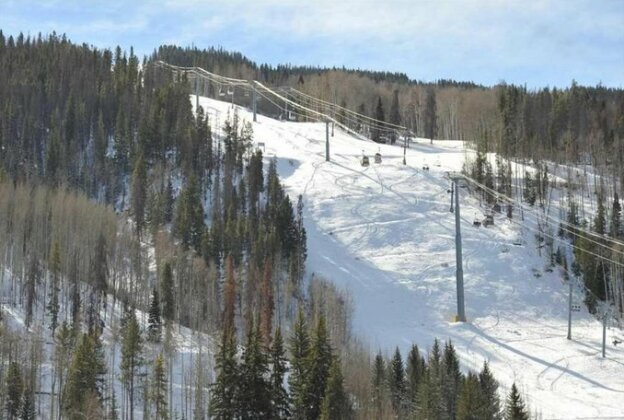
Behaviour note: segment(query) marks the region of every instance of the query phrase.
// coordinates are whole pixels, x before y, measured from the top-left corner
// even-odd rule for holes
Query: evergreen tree
[[[381,419],[386,393],[386,384],[387,386],[385,364],[383,356],[380,351],[376,356],[374,360],[372,372],[372,391],[373,393],[372,400],[375,410],[376,417]]]
[[[621,206],[617,192],[614,192],[613,204],[612,207],[611,218],[610,235],[615,238],[619,238],[622,234],[621,227]]]
[[[458,397],[457,406],[457,420],[471,420],[492,419],[492,417],[487,417],[484,412],[487,408],[482,398],[479,378],[474,373],[470,372],[467,376],[462,386],[461,391]]]
[[[159,342],[161,338],[162,324],[161,320],[159,295],[157,289],[154,289],[153,291],[149,309],[148,314],[148,336],[150,341],[155,342]]]
[[[162,272],[161,287],[162,295],[163,297],[162,302],[163,308],[162,312],[162,316],[165,320],[169,321],[173,321],[175,316],[174,286],[172,269],[170,262],[165,262]]]
[[[143,363],[142,354],[142,340],[139,325],[137,321],[134,309],[128,308],[122,321],[121,369],[122,375],[122,380],[128,393],[129,400],[130,420],[134,419],[134,405],[136,393],[136,387],[141,367]]]
[[[243,359],[240,368],[240,379],[239,394],[237,398],[241,417],[248,419],[264,419],[270,416],[272,407],[270,391],[272,386],[266,378],[269,371],[268,366],[268,361],[261,342],[259,327],[255,326],[252,319],[247,336],[247,342],[243,354]]]
[[[291,367],[288,380],[290,393],[293,405],[293,409],[292,414],[294,419],[301,420],[306,419],[306,411],[308,399],[306,386],[310,369],[308,363],[310,352],[310,339],[308,333],[303,310],[300,308],[295,322],[293,335],[290,340],[289,346]]]
[[[445,344],[443,356],[443,364],[444,370],[442,377],[443,394],[445,397],[445,404],[448,417],[453,419],[456,415],[456,408],[457,400],[462,382],[462,377],[456,352],[451,341],[450,340]]]
[[[401,125],[401,119],[399,101],[399,92],[396,88],[393,93],[393,98],[390,110],[389,121],[391,123],[394,125]],[[397,130],[393,127],[391,134],[391,141],[393,145],[396,141],[397,135],[396,137]]]
[[[223,331],[233,331],[235,327],[235,312],[237,291],[236,290],[236,282],[233,259],[231,255],[229,255],[226,261],[226,276],[223,294],[224,305],[223,318]]]
[[[8,420],[17,420],[21,410],[22,401],[23,385],[22,375],[20,367],[17,362],[10,362],[6,378],[6,389],[5,393],[6,397],[6,401],[5,406]]]
[[[60,278],[61,262],[60,247],[58,241],[54,241],[50,258],[49,269],[51,277],[49,300],[46,308],[50,318],[50,323],[49,328],[54,336],[58,323],[59,301],[59,296],[60,286],[59,288]]]
[[[215,369],[217,374],[216,380],[211,387],[212,391],[210,403],[210,415],[219,420],[227,420],[236,418],[239,414],[239,403],[238,399],[241,380],[239,373],[239,368],[236,357],[236,347],[235,330],[231,329],[223,332],[221,344],[215,357],[216,361]]]
[[[270,362],[271,366],[270,381],[270,391],[272,407],[272,417],[275,419],[286,419],[290,417],[290,398],[284,386],[285,375],[288,370],[283,339],[281,333],[281,329],[278,327],[275,332],[270,352]]]
[[[402,358],[399,349],[397,347],[388,367],[388,381],[392,406],[397,416],[400,417],[403,415],[406,390],[405,379],[405,372]]]
[[[375,119],[382,122],[379,125],[383,126],[383,121],[385,121],[383,106],[381,99],[379,96],[377,102],[375,109]],[[371,129],[371,139],[376,142],[379,142],[381,139],[381,129],[376,126]]]
[[[339,358],[335,356],[331,365],[322,404],[320,420],[349,420],[352,416],[351,409],[348,398],[343,387],[343,377]]]
[[[36,416],[36,411],[34,401],[34,394],[32,390],[28,388],[25,388],[24,391],[22,407],[21,411],[20,420],[35,420]]]
[[[483,400],[483,417],[494,420],[499,420],[501,417],[501,409],[500,400],[498,392],[498,383],[492,374],[487,361],[485,361],[482,370],[479,375],[479,383]]]
[[[596,215],[594,219],[594,231],[603,236],[606,232],[606,213],[604,203],[604,196],[602,190],[598,195],[598,200],[597,211]]]
[[[64,390],[64,401],[63,408],[68,419],[83,419],[88,405],[100,400],[101,396],[101,379],[105,371],[105,367],[104,362],[98,353],[95,337],[88,334],[83,334],[75,351],[71,366],[68,373],[67,384]]]
[[[423,359],[420,355],[419,350],[417,345],[412,345],[407,358],[406,375],[407,397],[410,408],[413,409],[417,403],[418,387],[423,377],[425,368],[425,364]]]
[[[313,332],[313,336],[307,363],[309,369],[305,388],[306,414],[306,418],[311,419],[316,419],[320,414],[322,400],[326,386],[329,372],[333,359],[333,355],[325,322],[324,315],[319,315],[317,323]]]
[[[436,137],[438,128],[437,123],[437,111],[436,96],[434,88],[429,88],[426,95],[425,106],[424,125],[425,137],[430,139],[432,144],[434,137]]]
[[[505,420],[529,420],[529,414],[527,410],[515,384],[513,383],[507,398],[505,410]]]
[[[155,359],[152,377],[152,384],[151,397],[154,407],[154,415],[156,420],[168,420],[167,399],[167,380],[163,357],[160,353]]]

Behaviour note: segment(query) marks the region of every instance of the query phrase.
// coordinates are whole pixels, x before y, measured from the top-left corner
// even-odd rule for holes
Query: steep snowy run
[[[253,125],[255,142],[265,144],[265,159],[276,158],[280,176],[292,197],[303,194],[308,242],[307,277],[314,274],[323,276],[350,292],[355,302],[354,325],[356,333],[369,341],[371,350],[388,352],[398,345],[404,355],[413,342],[426,349],[436,338],[453,341],[464,365],[477,370],[488,359],[505,392],[515,382],[526,395],[531,408],[545,418],[592,418],[624,416],[624,348],[612,344],[613,339],[624,335],[617,329],[607,330],[607,358],[601,358],[602,325],[584,307],[573,315],[573,340],[566,340],[568,288],[559,269],[547,269],[547,260],[540,255],[531,231],[521,228],[521,220],[507,221],[504,214],[495,216],[495,224],[486,228],[473,226],[474,217],[483,218],[483,211],[477,200],[462,189],[460,193],[464,258],[464,275],[467,324],[451,322],[456,312],[454,217],[449,211],[450,199],[446,171],[460,171],[467,154],[461,142],[417,140],[407,151],[407,165],[403,166],[403,150],[399,147],[363,141],[337,129],[330,139],[331,161],[325,162],[325,124],[286,122],[259,116]],[[213,126],[225,120],[231,104],[201,97],[199,103],[209,116]],[[244,108],[236,107],[242,120],[252,121],[252,114]],[[372,158],[369,168],[359,165],[362,152]],[[381,152],[382,164],[373,163],[372,155]],[[575,303],[582,303],[582,295],[576,290]]]

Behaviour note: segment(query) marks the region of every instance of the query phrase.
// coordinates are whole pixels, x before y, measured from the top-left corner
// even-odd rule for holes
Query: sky
[[[535,88],[569,86],[573,79],[583,85],[600,85],[624,88],[624,0],[286,0],[115,0],[101,1],[81,0],[0,0],[0,28],[6,35],[64,33],[74,42],[91,44],[100,48],[133,47],[139,55],[149,54],[160,45],[167,44],[205,48],[212,46],[240,52],[258,63],[333,66],[407,73],[413,79],[428,81],[451,79],[493,85],[503,81]]]

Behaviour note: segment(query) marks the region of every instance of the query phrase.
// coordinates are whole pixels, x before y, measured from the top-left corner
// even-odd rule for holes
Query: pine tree
[[[126,312],[122,321],[122,335],[121,364],[122,380],[128,392],[130,407],[130,420],[134,419],[134,405],[136,390],[136,386],[141,367],[143,362],[142,357],[142,340],[139,325],[137,321],[134,309],[129,308]]]
[[[431,143],[437,134],[437,113],[436,96],[434,88],[429,88],[426,95],[425,106],[424,125],[425,137],[430,139]]]
[[[210,415],[217,419],[224,420],[234,419],[239,413],[239,403],[238,399],[241,380],[239,374],[239,368],[236,357],[236,347],[235,330],[223,330],[222,341],[215,357],[216,361],[215,370],[217,374],[216,381],[211,385]]]
[[[288,370],[283,339],[281,333],[281,329],[278,327],[275,332],[270,352],[270,362],[271,366],[270,383],[270,391],[272,406],[272,418],[277,419],[286,419],[290,417],[290,398],[284,386],[285,375]]]
[[[84,418],[84,414],[88,405],[100,400],[101,396],[101,379],[105,371],[105,367],[104,362],[98,353],[95,337],[88,334],[83,334],[77,347],[69,370],[63,398],[64,401],[63,408],[68,419],[79,419]]]
[[[169,262],[165,262],[162,272],[161,287],[162,296],[163,296],[162,302],[163,308],[162,312],[162,316],[165,320],[170,322],[174,320],[175,312],[174,289],[173,275],[171,265]]]
[[[50,318],[50,329],[54,336],[58,323],[59,301],[59,293],[60,289],[59,285],[60,281],[61,257],[60,252],[60,247],[58,241],[54,241],[50,258],[49,269],[51,277],[49,300],[46,308]]]
[[[619,238],[622,234],[621,227],[621,206],[617,192],[614,192],[614,195],[612,207],[611,218],[610,235],[615,238]]]
[[[597,211],[596,215],[594,219],[594,231],[603,236],[606,232],[606,214],[604,203],[604,196],[602,190],[598,195],[598,202]]]
[[[24,391],[22,407],[20,416],[20,420],[35,420],[36,416],[36,411],[34,401],[34,395],[33,391],[29,388],[25,388]]]
[[[527,410],[515,384],[513,383],[507,398],[505,412],[505,420],[529,420],[529,414]]]
[[[459,393],[462,381],[462,376],[457,355],[452,343],[450,340],[445,344],[443,358],[443,364],[444,370],[442,379],[443,385],[443,393],[445,397],[445,403],[447,414],[450,418],[454,418],[456,414],[457,397]]]
[[[392,406],[395,413],[398,417],[402,417],[404,409],[404,403],[406,390],[405,381],[405,371],[401,355],[399,349],[397,347],[388,367],[388,381]]]
[[[382,418],[382,414],[386,395],[386,384],[387,386],[385,364],[383,356],[380,351],[376,356],[373,364],[372,375],[372,391],[373,393],[372,400],[375,410],[376,418]]]
[[[381,99],[379,96],[377,102],[375,109],[375,120],[381,121],[380,125],[383,125],[383,121],[385,121],[383,106]],[[376,142],[379,142],[381,139],[381,131],[379,127],[375,127],[371,129],[371,139]]]
[[[156,288],[153,291],[149,309],[148,314],[148,336],[150,341],[155,342],[160,342],[162,329],[162,326],[160,310],[160,303],[158,291]]]
[[[406,373],[407,397],[410,408],[413,409],[417,403],[418,387],[424,374],[424,361],[420,355],[419,350],[417,345],[412,345],[409,353],[407,359]]]
[[[348,398],[343,387],[343,377],[339,358],[335,357],[330,368],[328,376],[327,383],[322,403],[320,420],[349,420],[352,416],[351,409]]]
[[[240,390],[238,398],[237,397],[241,417],[247,419],[261,419],[268,418],[271,413],[271,405],[270,384],[265,378],[269,372],[267,358],[262,346],[259,328],[255,326],[252,319],[247,336],[247,340],[245,348],[243,352],[243,359],[240,368]]]
[[[501,406],[498,391],[498,383],[492,374],[487,361],[485,361],[482,370],[479,375],[479,383],[483,400],[483,417],[488,419],[499,420],[501,417]]]
[[[471,420],[492,419],[492,417],[485,416],[484,410],[488,408],[485,405],[481,394],[481,390],[478,377],[474,373],[470,372],[467,376],[462,386],[461,391],[458,397],[457,406],[457,420]]]
[[[167,379],[166,372],[162,355],[160,353],[154,361],[154,365],[151,384],[152,386],[151,393],[151,397],[154,407],[155,420],[168,420],[167,399]]]
[[[226,276],[223,294],[224,305],[223,318],[223,331],[233,331],[235,327],[235,314],[236,298],[237,294],[236,289],[236,283],[233,259],[231,255],[229,255],[226,261]]]
[[[305,388],[306,414],[306,418],[311,419],[316,419],[320,414],[322,400],[326,386],[330,368],[334,357],[330,343],[323,314],[319,315],[317,323],[313,332],[313,337],[307,362],[308,369],[308,374]]]
[[[310,352],[310,339],[308,333],[303,310],[300,308],[295,322],[293,335],[290,340],[289,346],[291,367],[290,369],[291,373],[288,378],[289,388],[293,405],[293,410],[292,414],[294,419],[306,419],[306,411],[308,399],[306,393],[306,388],[309,372],[309,367],[308,363]]]
[[[17,362],[10,362],[6,378],[6,401],[5,406],[8,420],[16,420],[20,414],[22,402],[23,384],[22,375],[20,367]]]

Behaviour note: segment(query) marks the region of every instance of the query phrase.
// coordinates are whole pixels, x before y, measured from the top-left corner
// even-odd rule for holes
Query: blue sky
[[[120,45],[127,50],[132,45],[139,54],[147,54],[163,43],[202,47],[217,46],[238,51],[258,62],[339,66],[404,72],[411,78],[428,81],[443,78],[469,80],[488,85],[503,81],[535,87],[569,85],[572,79],[586,85],[602,84],[613,87],[624,87],[624,0],[366,0],[185,0],[111,0],[107,1],[73,0],[0,0],[0,28],[7,34],[65,33],[75,42],[110,48]]]

